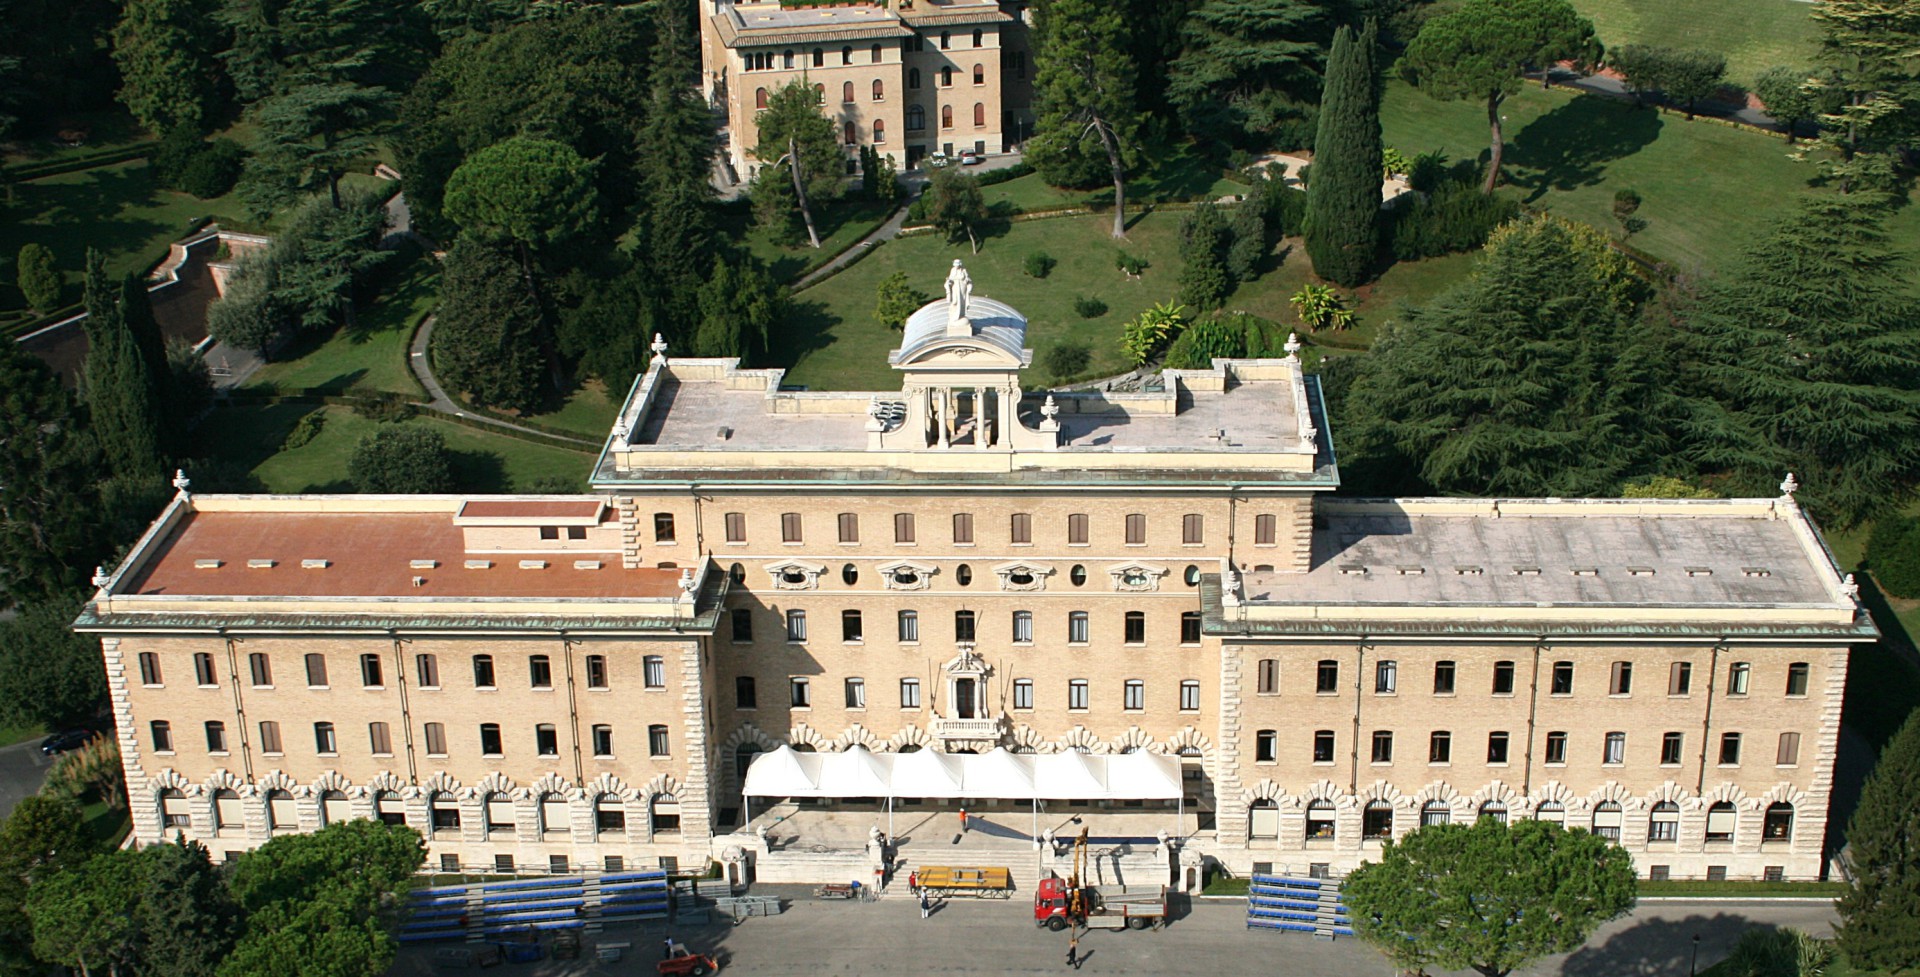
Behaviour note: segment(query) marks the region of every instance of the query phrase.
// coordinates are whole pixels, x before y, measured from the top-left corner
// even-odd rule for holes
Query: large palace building
[[[711,104],[725,112],[728,161],[743,182],[765,162],[751,155],[759,139],[755,118],[773,93],[796,79],[811,86],[853,160],[859,147],[872,146],[907,168],[934,152],[994,154],[1009,150],[1031,133],[1032,64],[1026,24],[1026,0],[898,0],[893,4],[831,2],[809,7],[775,0],[700,0],[704,87]]]
[[[735,361],[656,356],[620,412],[585,497],[204,496],[182,491],[85,609],[77,627],[102,639],[138,841],[188,834],[220,853],[359,815],[416,825],[440,865],[554,872],[717,858],[805,877],[804,858],[853,852],[901,813],[917,824],[964,804],[1023,846],[1076,818],[1103,836],[1142,839],[1183,863],[1343,872],[1416,826],[1481,817],[1550,819],[1616,839],[1648,877],[1820,877],[1849,646],[1876,632],[1793,494],[1735,500],[1343,499],[1319,387],[1294,356],[1165,371],[1141,393],[1025,393],[1025,320],[1008,306],[977,295],[957,261],[941,297],[912,316],[889,360],[902,382],[888,393],[796,391]],[[896,835],[894,855],[926,861]],[[815,873],[844,881],[845,859]]]

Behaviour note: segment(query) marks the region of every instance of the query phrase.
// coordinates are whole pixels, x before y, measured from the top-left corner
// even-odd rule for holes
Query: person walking
[[[930,918],[931,908],[931,902],[928,892],[922,891],[920,895],[920,907],[923,920]]]
[[[907,882],[910,896],[917,896],[919,893],[917,870],[910,872]]]
[[[1077,971],[1080,966],[1080,958],[1078,952],[1078,938],[1077,933],[1070,938],[1069,948],[1067,952],[1066,961],[1067,965]]]
[[[967,834],[969,822],[967,810],[963,806],[958,813],[960,828],[962,835]]]

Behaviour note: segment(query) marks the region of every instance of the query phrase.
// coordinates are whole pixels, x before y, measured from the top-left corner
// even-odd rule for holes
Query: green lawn
[[[245,466],[261,484],[263,490],[276,493],[352,492],[346,477],[348,459],[360,439],[376,430],[380,423],[356,415],[351,409],[303,404],[278,404],[265,406],[226,406],[215,409],[195,432],[202,446],[215,456]],[[594,454],[538,444],[423,414],[403,423],[426,426],[441,432],[455,454],[456,492],[493,493],[520,490],[546,475],[578,477],[583,488]],[[300,418],[317,410],[325,415],[323,431],[307,444],[290,450],[280,450],[287,434]]]
[[[594,439],[602,439],[608,436],[620,406],[609,394],[604,384],[597,380],[589,380],[571,392],[561,407],[551,413],[531,416],[528,420],[543,425],[561,429]],[[616,396],[624,398],[628,391],[622,389]]]
[[[109,851],[118,848],[132,828],[128,812],[111,810],[103,801],[93,800],[82,804],[85,831],[96,843],[100,850]]]
[[[37,725],[10,725],[0,724],[0,747],[8,746],[40,737],[45,735],[45,731]]]
[[[821,234],[822,248],[814,249],[805,244],[804,233],[798,246],[778,243],[768,228],[749,223],[743,213],[736,213],[727,231],[742,236],[748,250],[768,266],[777,281],[790,281],[823,264],[878,226],[893,211],[893,205],[847,198],[816,214],[816,229]]]
[[[0,143],[0,163],[20,165],[48,163],[105,152],[151,137],[127,111],[115,105],[114,110],[74,113],[62,127],[73,125],[89,130],[85,144],[70,147],[61,145],[50,135],[42,134],[33,138]]]
[[[430,256],[418,255],[395,274],[394,282],[371,307],[360,312],[356,326],[342,326],[329,336],[305,338],[279,354],[282,358],[262,367],[244,388],[252,392],[286,392],[310,389],[332,394],[373,391],[389,392],[424,398],[424,392],[408,367],[408,345],[414,326],[437,302],[438,265]]]
[[[1573,6],[1593,21],[1600,38],[1609,49],[1632,43],[1705,49],[1726,56],[1728,81],[1747,86],[1758,73],[1775,65],[1810,66],[1819,32],[1810,15],[1812,4],[1795,0],[1755,0],[1733,5],[1720,0],[1572,0]]]
[[[1688,270],[1712,269],[1792,208],[1814,165],[1790,160],[1781,139],[1634,107],[1625,101],[1532,85],[1507,101],[1504,110],[1507,151],[1503,173],[1506,192],[1528,203],[1611,231],[1617,228],[1610,209],[1616,189],[1635,188],[1644,200],[1638,213],[1649,225],[1629,242],[1632,246]],[[1452,160],[1473,160],[1487,154],[1489,134],[1483,106],[1470,102],[1436,102],[1401,82],[1389,84],[1381,110],[1385,143],[1410,154],[1439,149]],[[1905,235],[1920,224],[1904,214],[1893,228]]]

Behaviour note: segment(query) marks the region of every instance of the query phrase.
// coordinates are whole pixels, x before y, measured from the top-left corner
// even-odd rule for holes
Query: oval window
[[[1129,570],[1123,572],[1121,579],[1124,584],[1130,586],[1143,586],[1147,584],[1148,578],[1144,572],[1137,570]]]
[[[806,575],[801,571],[794,569],[788,569],[782,572],[781,577],[782,581],[789,584],[804,584],[806,581]]]
[[[1084,565],[1074,565],[1070,571],[1070,581],[1075,586],[1081,586],[1086,582],[1087,574]]]
[[[848,563],[843,566],[842,575],[843,582],[847,585],[851,586],[856,584],[858,579],[858,570],[854,564]]]
[[[970,567],[966,564],[960,564],[956,569],[955,574],[957,583],[962,586],[970,585],[972,576]]]
[[[744,585],[746,577],[744,566],[739,563],[735,563],[730,567],[729,574],[732,584],[737,585]]]
[[[1188,565],[1184,572],[1184,580],[1187,586],[1192,587],[1198,585],[1200,578],[1200,572],[1198,567],[1194,565]]]
[[[917,584],[919,580],[918,574],[911,570],[902,569],[898,570],[893,573],[893,580],[896,585],[903,586],[911,586]]]
[[[1023,586],[1032,584],[1034,580],[1033,574],[1025,570],[1016,570],[1008,573],[1008,578],[1009,582],[1015,585]]]

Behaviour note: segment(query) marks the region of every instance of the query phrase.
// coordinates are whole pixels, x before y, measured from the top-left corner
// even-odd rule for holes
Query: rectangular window
[[[1393,734],[1389,731],[1376,731],[1372,734],[1371,751],[1371,762],[1378,763],[1391,763],[1393,754]]]
[[[539,538],[542,540],[559,540],[559,527],[551,526],[543,526],[539,528]]]
[[[1277,762],[1277,730],[1257,730],[1256,739],[1256,762]]]
[[[438,688],[440,684],[437,663],[437,656],[430,653],[416,654],[416,662],[417,684],[424,689],[431,689]]]
[[[958,545],[971,545],[973,541],[973,519],[971,513],[957,513],[952,517],[953,537],[953,542]]]
[[[786,641],[797,643],[807,641],[806,611],[797,609],[786,611]]]
[[[1182,541],[1184,545],[1201,545],[1204,541],[1204,529],[1203,516],[1199,514],[1185,514],[1182,519]]]
[[[1570,695],[1573,691],[1574,663],[1570,661],[1557,661],[1552,666],[1550,682],[1550,694],[1557,695]]]
[[[1660,762],[1664,765],[1679,765],[1682,761],[1684,738],[1683,733],[1670,731],[1663,734]]]
[[[339,753],[336,734],[334,726],[331,722],[316,722],[313,726],[316,750],[320,755],[330,755]]]
[[[1455,690],[1455,676],[1456,670],[1454,661],[1442,660],[1435,663],[1434,671],[1433,692],[1437,695],[1453,695]]]
[[[845,709],[862,709],[866,708],[864,679],[855,677],[844,679],[844,687]]]
[[[837,534],[838,542],[850,544],[859,542],[859,522],[858,515],[854,513],[842,513],[837,516]]]
[[[1130,514],[1125,517],[1125,541],[1127,545],[1144,545],[1146,541],[1146,517],[1142,514]]]
[[[794,708],[810,708],[810,684],[808,679],[804,677],[791,677],[790,682],[790,705]]]
[[[900,691],[901,709],[919,709],[921,704],[920,684],[918,679],[912,678],[900,680]]]
[[[1738,814],[1732,804],[1722,802],[1709,807],[1704,840],[1708,842],[1724,842],[1732,840]],[[1710,878],[1713,868],[1719,868],[1721,875],[1720,881],[1724,881],[1725,866],[1715,866],[1709,868]]]
[[[664,661],[663,656],[649,655],[643,657],[643,684],[645,688],[654,689],[664,689],[666,685],[664,670]]]
[[[668,726],[656,724],[648,727],[649,747],[649,755],[655,757],[670,756],[670,748]]]
[[[1631,693],[1632,679],[1632,662],[1621,661],[1612,663],[1609,687],[1609,695],[1627,695]]]
[[[370,722],[369,727],[369,740],[371,753],[376,756],[389,756],[393,754],[389,726],[386,722]]]
[[[268,687],[272,686],[271,670],[268,658],[264,653],[249,653],[249,665],[251,684],[255,687]]]
[[[1089,686],[1087,680],[1081,679],[1072,679],[1069,684],[1068,709],[1073,710],[1084,710],[1088,708],[1089,698]]]
[[[150,723],[150,731],[155,752],[160,753],[172,753],[173,745],[169,721],[155,720]]]
[[[1140,680],[1127,680],[1123,686],[1123,709],[1129,711],[1138,711],[1144,709],[1145,703],[1144,682]]]
[[[969,610],[955,611],[955,641],[960,642],[971,642],[976,640],[975,613]]]
[[[1316,694],[1330,694],[1337,693],[1339,681],[1339,663],[1335,660],[1327,659],[1318,661],[1316,673]]]
[[[894,532],[896,544],[912,544],[916,542],[915,533],[915,519],[913,513],[899,513],[894,515]]]
[[[264,754],[278,755],[283,753],[283,748],[278,721],[264,721],[259,723],[259,734],[261,750]]]
[[[1442,764],[1450,763],[1451,751],[1451,735],[1449,731],[1435,731],[1430,736],[1429,763]]]
[[[447,750],[443,723],[425,723],[424,728],[425,749],[429,756],[443,757],[447,754]]]
[[[738,512],[730,512],[725,514],[723,519],[725,542],[730,543],[746,543],[746,514]]]
[[[587,686],[591,689],[606,689],[610,688],[606,655],[587,655],[585,661]]]
[[[609,758],[614,756],[613,732],[611,725],[592,725],[591,732],[592,748],[595,758]]]
[[[1798,662],[1789,664],[1786,688],[1786,695],[1793,697],[1805,696],[1807,692],[1809,673],[1809,663]]]
[[[1751,664],[1746,662],[1735,662],[1730,664],[1727,691],[1729,695],[1748,695],[1749,682],[1751,673]]]
[[[914,643],[919,641],[917,611],[903,610],[898,612],[897,618],[898,630],[898,640],[903,643]]]
[[[1492,764],[1503,764],[1508,762],[1509,734],[1503,731],[1496,731],[1489,734],[1487,754],[1487,763]]]
[[[1279,679],[1279,663],[1277,659],[1263,659],[1258,661],[1257,674],[1257,693],[1264,695],[1278,694],[1280,686]]]
[[[1013,684],[1013,708],[1017,710],[1033,710],[1033,680],[1024,678],[1015,680]]]
[[[1607,732],[1604,737],[1603,764],[1615,765],[1624,763],[1624,749],[1627,735],[1623,732]]]
[[[1677,840],[1678,832],[1678,808],[1671,804],[1657,804],[1650,818],[1648,841],[1653,842],[1672,842]]]
[[[1492,693],[1496,695],[1512,695],[1514,686],[1514,663],[1510,661],[1499,661],[1494,664],[1492,687]]]
[[[1259,546],[1268,546],[1275,545],[1276,535],[1276,517],[1271,514],[1260,514],[1255,517],[1255,544]]]
[[[552,677],[549,655],[531,655],[529,661],[530,687],[534,689],[552,689]]]
[[[1561,731],[1548,732],[1545,739],[1544,762],[1548,764],[1564,764],[1566,760],[1568,733]]]
[[[731,640],[735,643],[749,643],[753,640],[752,613],[750,609],[739,608],[731,611]]]
[[[1145,644],[1145,629],[1144,612],[1136,611],[1127,611],[1124,616],[1124,642],[1128,644]]]
[[[215,670],[212,656],[207,653],[194,653],[194,664],[197,684],[206,687],[217,685],[217,675]]]
[[[152,686],[157,686],[162,684],[161,670],[157,654],[152,652],[141,652],[138,656],[141,677],[143,685]]]
[[[1738,765],[1740,761],[1741,739],[1741,733],[1724,733],[1721,739],[1718,763],[1722,765]]]
[[[1381,660],[1376,663],[1376,675],[1375,688],[1376,694],[1391,694],[1396,692],[1397,682],[1397,662],[1393,660]]]
[[[586,527],[582,526],[571,526],[566,529],[568,539],[577,541],[586,539]]]
[[[802,524],[802,514],[789,512],[782,514],[780,518],[782,538],[782,543],[803,543]]]
[[[844,610],[842,614],[842,642],[863,642],[863,629],[861,612],[857,610]]]
[[[1086,514],[1075,513],[1068,516],[1068,539],[1069,545],[1087,545],[1089,541],[1089,520]]]
[[[748,676],[739,676],[735,678],[736,698],[736,707],[740,709],[757,709],[757,694],[754,677]]]
[[[1779,737],[1776,758],[1776,764],[1782,766],[1790,766],[1797,765],[1800,736],[1799,732],[1782,732]]]
[[[1690,662],[1673,662],[1670,668],[1669,689],[1668,695],[1673,696],[1684,696],[1690,694],[1691,666]]]
[[[1200,683],[1196,680],[1182,680],[1180,687],[1180,710],[1185,711],[1198,711],[1200,707]]]
[[[1330,763],[1334,761],[1335,743],[1335,733],[1331,730],[1317,730],[1314,734],[1312,751],[1313,763]]]
[[[656,543],[671,543],[675,541],[675,533],[674,516],[670,513],[655,513],[653,517],[654,533]]]
[[[503,741],[499,725],[494,723],[484,723],[479,726],[480,748],[483,756],[494,757],[503,755]]]
[[[1088,614],[1083,611],[1074,611],[1069,614],[1068,640],[1070,644],[1083,644],[1088,642],[1089,637]]]
[[[1012,642],[1017,643],[1031,643],[1033,639],[1033,620],[1031,611],[1019,610],[1012,613]]]
[[[368,653],[360,655],[360,665],[362,676],[363,687],[372,688],[384,687],[383,672],[381,660],[378,654]]]
[[[207,721],[204,725],[207,746],[209,753],[227,753],[227,744],[224,723],[219,721]]]
[[[496,687],[496,683],[493,660],[490,655],[475,655],[473,661],[474,681],[476,688],[491,689]]]
[[[551,724],[536,724],[536,751],[538,756],[545,757],[554,757],[558,755],[558,747],[557,728]]]
[[[1201,640],[1201,616],[1199,611],[1188,611],[1181,614],[1180,625],[1180,642],[1184,645],[1198,645]]]
[[[1031,544],[1031,516],[1027,513],[1013,513],[1010,520],[1010,541],[1014,544]]]

